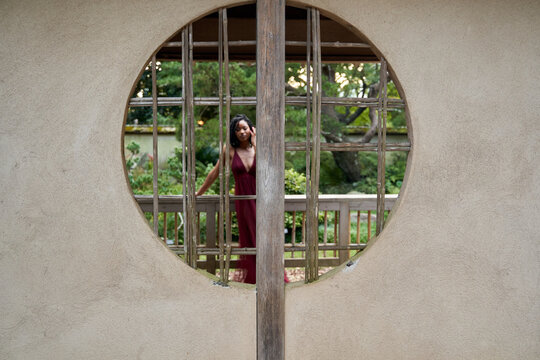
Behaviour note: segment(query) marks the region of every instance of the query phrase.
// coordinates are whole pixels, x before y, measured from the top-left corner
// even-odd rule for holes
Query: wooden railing
[[[375,194],[360,194],[356,195],[319,195],[319,258],[318,263],[320,267],[335,267],[347,261],[353,253],[363,250],[370,239],[375,233],[377,198]],[[218,235],[219,196],[215,195],[197,197],[196,210],[198,214],[198,222],[199,234],[197,244],[197,267],[214,274],[219,267],[216,257],[220,254]],[[285,195],[285,210],[289,215],[289,226],[286,230],[284,248],[286,254],[285,268],[298,268],[305,267],[305,222],[306,200],[305,195]],[[163,240],[171,250],[180,255],[184,255],[183,236],[183,203],[182,196],[159,196],[159,210],[162,224],[160,231]],[[239,248],[237,243],[231,250],[230,268],[237,267],[237,256],[241,254],[256,254],[256,248]],[[153,205],[152,195],[136,195],[135,198],[144,213],[151,214]],[[385,211],[390,211],[397,199],[397,195],[385,195]],[[234,200],[241,197],[231,196],[231,212],[235,211]]]

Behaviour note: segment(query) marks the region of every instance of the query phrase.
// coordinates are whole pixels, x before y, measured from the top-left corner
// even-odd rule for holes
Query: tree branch
[[[325,138],[328,142],[337,143],[339,143],[343,142],[343,139],[338,136],[334,134],[329,132],[325,132],[321,131],[321,133]]]
[[[369,108],[369,115],[371,122],[370,128],[368,130],[360,140],[361,143],[368,143],[375,135],[377,133],[378,119],[377,113],[375,108]],[[370,85],[368,91],[368,97],[375,97],[379,90],[380,82]]]
[[[367,107],[359,107],[352,115],[348,115],[350,114],[350,110],[351,109],[347,108],[347,113],[342,122],[346,125],[348,125],[351,123],[367,109]]]
[[[303,90],[303,88],[296,88],[293,86],[287,83],[285,86],[285,91],[293,95],[298,96],[305,96],[306,94]]]

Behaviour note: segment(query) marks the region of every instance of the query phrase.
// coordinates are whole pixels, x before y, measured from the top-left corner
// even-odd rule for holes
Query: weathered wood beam
[[[370,107],[376,108],[380,105],[378,98],[363,98],[353,97],[345,98],[321,97],[321,105],[347,106]],[[165,106],[183,106],[183,97],[158,97],[157,100],[158,107]],[[193,97],[194,105],[202,106],[219,106],[221,99],[218,97]],[[147,107],[152,106],[153,102],[151,97],[144,97],[140,98],[136,97],[130,99],[129,107]],[[230,100],[232,106],[243,105],[256,105],[257,101],[256,97],[231,97]],[[305,96],[286,96],[285,101],[286,105],[301,106],[305,106],[309,103]],[[405,105],[404,101],[400,99],[387,99],[387,103],[388,109],[403,109]]]
[[[219,228],[218,232],[219,252],[219,258],[220,276],[223,283],[226,281],[224,273],[225,265],[224,261],[225,251],[224,252],[225,246],[224,219],[229,218],[225,216],[225,204],[224,200],[225,194],[224,167],[224,163],[223,159],[227,152],[223,153],[224,144],[223,123],[223,102],[224,104],[223,92],[223,21],[225,9],[219,9],[219,22],[218,39],[219,43],[218,54],[219,78],[219,149],[220,154],[219,169],[219,203],[218,224]]]
[[[313,83],[311,89],[312,96],[311,111],[311,123],[308,124],[307,133],[311,135],[311,140],[306,139],[306,153],[311,152],[311,159],[307,158],[311,162],[306,164],[306,167],[310,167],[310,179],[305,182],[307,183],[306,228],[307,232],[306,237],[307,248],[306,249],[306,262],[305,283],[317,280],[318,276],[318,217],[319,203],[318,199],[319,189],[320,156],[321,114],[322,82],[321,50],[320,43],[320,15],[318,9],[310,9],[307,16],[308,40],[310,39],[309,33],[311,34],[312,40],[311,46],[308,50],[308,57],[312,50],[313,58]],[[309,150],[307,144],[311,144]]]
[[[370,48],[370,45],[365,43],[349,42],[342,42],[336,41],[334,42],[321,42],[321,47],[328,48]],[[256,46],[256,40],[237,40],[235,41],[230,41],[228,45],[232,47],[249,46]],[[193,43],[194,47],[219,47],[219,41],[198,41]],[[306,46],[307,41],[286,41],[285,44],[287,46]],[[179,42],[168,42],[163,45],[163,47],[181,47],[183,42]]]
[[[285,114],[285,82],[283,73],[285,65],[285,0],[257,0],[257,170],[257,248],[257,358],[271,360],[284,359],[284,262],[283,245],[284,223],[284,136]]]
[[[224,175],[225,179],[225,187],[224,191],[225,199],[225,209],[226,229],[225,234],[226,238],[225,257],[225,269],[223,272],[223,276],[222,281],[226,283],[228,279],[231,257],[232,230],[231,225],[230,196],[229,187],[230,189],[230,176],[231,166],[229,153],[230,149],[230,126],[231,104],[230,86],[229,63],[228,25],[227,9],[223,9],[222,28],[223,26],[222,35],[224,56],[225,78],[225,110],[226,130],[225,163],[225,171]]]
[[[377,202],[377,198],[375,194],[355,194],[351,195],[329,194],[319,195],[319,205],[320,211],[330,211],[339,210],[339,205],[341,201],[347,201],[351,211],[358,210],[365,211],[372,210],[376,210]],[[179,212],[183,211],[183,197],[175,195],[159,195],[159,212]],[[285,195],[285,211],[306,211],[306,195]],[[219,201],[219,195],[207,195],[198,197],[197,206],[197,211],[202,212],[207,212],[212,210]],[[135,199],[143,212],[152,212],[153,200],[152,195],[134,195]],[[387,194],[385,197],[385,210],[391,210],[397,200],[398,195],[394,194]],[[230,198],[231,211],[235,211],[234,200],[252,198],[248,195],[236,196],[232,195]]]
[[[384,225],[385,197],[385,185],[386,143],[387,109],[387,104],[388,100],[387,93],[387,83],[388,77],[387,68],[387,64],[384,58],[381,59],[380,80],[381,85],[379,89],[379,93],[378,122],[377,126],[378,134],[377,140],[378,146],[378,166],[377,195],[377,210],[376,235],[379,235],[382,230]]]
[[[320,143],[321,151],[349,151],[353,152],[364,151],[378,151],[378,143]],[[386,151],[410,151],[410,142],[404,142],[402,143],[388,143],[386,146]],[[285,151],[306,151],[306,142],[285,142]]]
[[[349,250],[361,250],[365,248],[368,244],[354,244],[340,245],[330,244],[328,245],[319,245],[319,250],[336,250],[340,251]],[[256,248],[243,248],[232,246],[230,251],[232,255],[256,255]],[[196,252],[200,255],[218,255],[220,250],[218,247],[198,247]],[[298,245],[296,246],[291,246],[288,243],[283,249],[284,252],[292,252],[305,251],[307,247]],[[172,246],[168,246],[172,251],[178,254],[185,254],[183,246],[174,246],[170,245]],[[343,260],[340,262],[343,263]]]
[[[197,218],[195,190],[196,183],[195,164],[195,141],[193,101],[192,73],[193,67],[193,34],[191,23],[183,32],[184,43],[188,45],[186,53],[186,59],[183,63],[184,67],[183,77],[185,77],[184,87],[183,89],[185,101],[186,127],[186,137],[187,142],[185,152],[187,149],[187,173],[186,171],[187,187],[185,196],[186,200],[185,234],[186,258],[187,263],[195,269],[197,265],[197,256],[196,249],[198,229],[196,225],[196,216]]]
[[[151,71],[152,89],[152,109],[153,129],[153,135],[152,139],[153,147],[153,217],[153,228],[154,232],[158,237],[158,209],[159,205],[158,182],[158,135],[157,112],[157,86],[156,63],[156,53],[152,57]]]

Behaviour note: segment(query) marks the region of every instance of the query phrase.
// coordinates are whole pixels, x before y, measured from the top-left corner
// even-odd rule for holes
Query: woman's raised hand
[[[256,129],[257,128],[253,127],[250,129],[251,137],[251,142],[252,146],[256,146]]]

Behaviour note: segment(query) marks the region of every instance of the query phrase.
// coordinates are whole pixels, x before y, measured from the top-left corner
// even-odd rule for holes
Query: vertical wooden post
[[[167,243],[167,212],[163,212],[163,240],[166,245]]]
[[[339,233],[339,238],[338,242],[339,246],[347,246],[350,242],[350,212],[349,203],[344,201],[345,202],[340,202],[340,206]],[[349,257],[349,250],[338,250],[339,263],[345,262]]]
[[[367,215],[367,240],[368,242],[371,238],[371,210],[368,210]]]
[[[294,247],[296,244],[296,211],[293,211],[292,214],[292,226],[291,241],[291,245]],[[291,253],[291,258],[293,258],[295,257],[295,253],[293,250]]]
[[[178,246],[178,214],[176,211],[174,214],[174,245]]]
[[[152,57],[151,69],[152,79],[152,99],[153,129],[153,225],[156,236],[158,236],[158,218],[159,214],[158,209],[158,141],[157,107],[157,96],[156,53]]]
[[[206,212],[206,248],[216,248],[216,208],[214,205]],[[216,259],[215,255],[206,255],[206,271],[215,275],[216,271]]]
[[[183,92],[186,123],[186,134],[185,138],[187,141],[187,173],[186,177],[187,181],[187,188],[185,192],[186,204],[187,208],[186,210],[184,239],[186,251],[186,262],[195,269],[197,266],[197,239],[198,229],[196,226],[196,220],[197,219],[195,190],[196,185],[195,162],[195,145],[194,116],[193,107],[194,107],[192,82],[193,50],[193,37],[192,26],[191,23],[183,33],[183,78],[185,78]]]
[[[310,167],[310,179],[306,178],[307,188],[307,203],[306,214],[307,212],[306,262],[305,283],[310,282],[318,279],[318,214],[319,204],[318,200],[319,190],[320,146],[321,118],[321,102],[322,92],[320,32],[320,17],[318,9],[310,9],[308,12],[308,31],[311,25],[311,32],[313,36],[312,46],[313,54],[313,77],[312,96],[311,129],[308,123],[307,134],[311,133],[311,146],[312,158],[310,164],[306,164],[306,168]],[[311,159],[306,155],[307,163]],[[306,153],[310,150],[306,145]],[[308,35],[308,45],[310,39]]]
[[[182,213],[183,217],[182,221],[184,240],[183,239],[184,253],[187,254],[187,238],[188,234],[187,225],[187,191],[186,170],[187,166],[186,153],[186,114],[187,100],[186,96],[187,92],[186,90],[187,80],[186,78],[187,74],[187,29],[183,28],[182,33],[182,81],[182,125],[181,123],[182,133],[181,143],[182,149]],[[187,256],[185,255],[186,259],[187,261]]]
[[[284,255],[283,251],[284,235],[284,134],[285,112],[285,81],[284,77],[285,57],[285,0],[257,0],[257,156],[257,261],[257,359],[284,359]]]
[[[324,228],[323,241],[325,246],[327,245],[328,241],[328,236],[327,232],[328,224],[328,211],[325,210],[324,213]],[[326,257],[326,250],[324,250],[323,253],[323,257]]]
[[[334,236],[333,241],[334,245],[338,245],[339,234],[338,233],[338,226],[339,220],[338,211],[334,211]],[[337,252],[334,248],[333,253],[335,258],[337,256]]]
[[[378,100],[378,122],[377,126],[378,132],[378,169],[377,192],[377,207],[376,230],[376,235],[379,235],[384,225],[385,197],[385,171],[386,149],[386,131],[387,109],[387,65],[385,59],[381,57],[380,78],[380,82]]]
[[[224,268],[225,270],[224,261],[224,221],[227,217],[224,216],[225,213],[224,192],[229,190],[224,190],[224,162],[225,156],[229,156],[227,152],[223,153],[223,29],[223,23],[224,9],[219,9],[218,50],[219,76],[219,149],[220,153],[219,170],[219,207],[218,222],[219,256],[220,278],[222,282],[226,282]]]
[[[357,232],[356,237],[356,244],[360,244],[360,219],[361,217],[359,209],[357,212],[356,227]]]
[[[225,198],[225,218],[228,219],[226,223],[225,240],[226,240],[225,267],[222,278],[222,282],[228,282],[232,247],[232,225],[231,227],[232,216],[230,210],[230,195],[229,191],[230,185],[230,179],[231,163],[229,154],[230,148],[230,126],[231,104],[230,86],[229,65],[229,54],[228,31],[228,22],[227,9],[224,9],[222,18],[223,20],[223,26],[222,35],[224,56],[225,78],[225,88],[226,110],[225,112],[226,128],[225,163],[224,175],[225,179],[225,188],[224,192]]]

